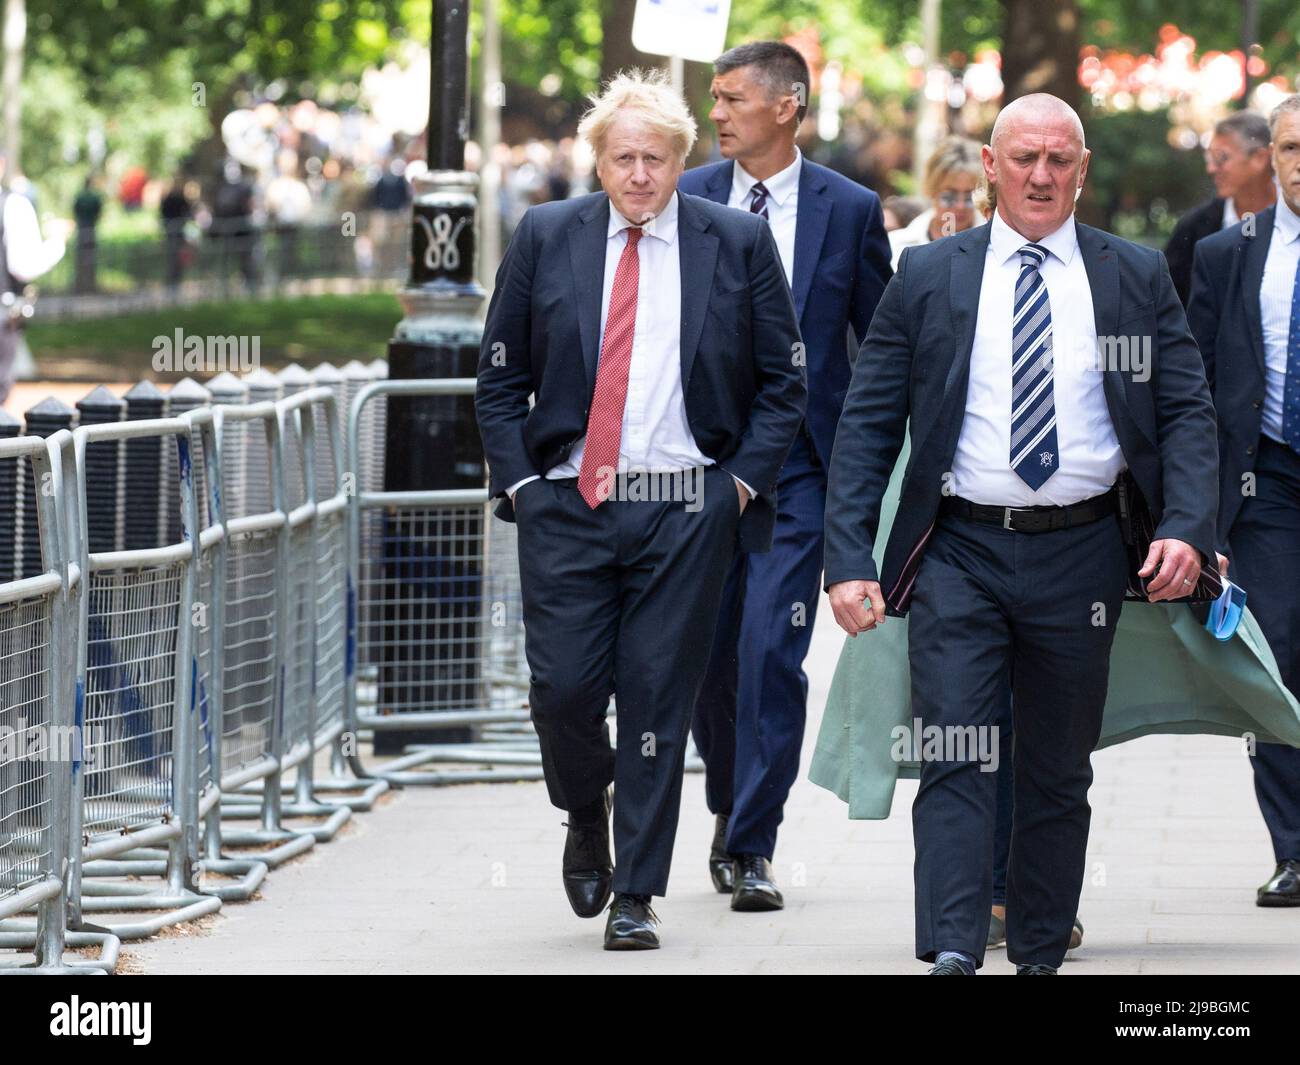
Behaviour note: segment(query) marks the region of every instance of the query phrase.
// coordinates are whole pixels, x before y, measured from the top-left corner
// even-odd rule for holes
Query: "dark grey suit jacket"
[[[880,580],[890,614],[906,614],[913,580],[936,521],[945,473],[950,470],[965,414],[969,369],[990,225],[906,250],[878,308],[858,359],[838,430],[829,475],[826,520],[825,584],[852,579]],[[1114,367],[1104,370],[1103,389],[1121,450],[1156,523],[1156,537],[1187,541],[1203,554],[1203,565],[1212,564],[1218,487],[1214,413],[1201,359],[1161,253],[1079,223],[1076,231],[1091,290],[1098,337],[1150,338],[1153,367],[1147,380]],[[872,556],[883,497],[910,418],[912,447],[897,514],[879,575]]]

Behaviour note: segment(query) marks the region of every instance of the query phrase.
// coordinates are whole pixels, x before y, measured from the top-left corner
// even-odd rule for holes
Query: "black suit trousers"
[[[701,469],[697,502],[611,498],[592,511],[577,490],[577,478],[533,481],[520,487],[515,500],[526,653],[531,673],[530,708],[539,739],[548,794],[553,804],[567,811],[594,802],[613,780],[614,892],[663,896],[666,890],[680,803],[685,748],[718,617],[724,579],[736,548],[739,502],[734,480],[725,470],[712,466]],[[606,720],[611,694],[616,704],[616,748],[611,751]]]
[[[999,747],[999,723],[1005,720],[1008,682],[1012,690],[1014,802],[1006,897],[1008,959],[1015,963],[1059,966],[1064,959],[1082,885],[1090,817],[1091,754],[1099,738],[1111,647],[1126,584],[1126,559],[1120,527],[1114,516],[1070,529],[1030,534],[949,517],[941,518],[917,574],[909,621],[913,716],[920,719],[923,739],[932,725],[965,742],[965,749],[951,742],[930,752],[914,737],[922,756],[919,788],[913,807],[917,957],[931,962],[940,950],[966,950],[982,965],[991,907],[998,773],[984,770]]]
[[[1300,694],[1300,454],[1270,438],[1261,435],[1255,469],[1255,492],[1244,499],[1229,535],[1230,576],[1247,591],[1247,605],[1258,622],[1277,662],[1281,679],[1293,694]],[[1278,744],[1259,744],[1252,758],[1257,799],[1270,834],[1277,862],[1300,859],[1300,749]]]

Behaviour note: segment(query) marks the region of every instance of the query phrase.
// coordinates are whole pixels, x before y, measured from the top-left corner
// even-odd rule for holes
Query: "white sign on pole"
[[[711,63],[724,49],[731,0],[637,0],[632,30],[632,43],[639,50],[648,54],[679,57],[686,60]]]

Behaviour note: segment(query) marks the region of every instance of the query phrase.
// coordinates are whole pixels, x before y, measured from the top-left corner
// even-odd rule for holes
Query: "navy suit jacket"
[[[1255,215],[1252,227],[1243,222],[1201,240],[1195,247],[1191,295],[1187,311],[1189,323],[1199,346],[1217,412],[1220,471],[1220,509],[1217,526],[1218,549],[1227,555],[1228,535],[1243,502],[1243,477],[1253,470],[1260,436],[1265,386],[1265,356],[1259,295],[1274,224],[1274,205]]]
[[[985,225],[905,251],[858,355],[829,470],[826,522],[825,585],[852,579],[879,580],[891,615],[906,614],[915,575],[932,532],[965,415],[970,363],[990,227]],[[1102,375],[1105,398],[1124,457],[1156,525],[1156,538],[1172,537],[1194,545],[1212,570],[1218,485],[1214,413],[1201,359],[1161,253],[1078,223],[1076,234],[1090,285],[1098,338],[1123,336],[1152,350],[1148,376],[1109,366]],[[912,449],[880,575],[872,557],[882,500],[910,418]]]
[[[848,330],[850,324],[859,343],[866,336],[873,314],[892,272],[890,250],[878,194],[804,157],[801,167],[796,217],[796,234],[791,287],[807,362],[808,398],[806,421],[823,468],[828,467],[838,420],[852,375]],[[731,191],[735,163],[730,160],[686,171],[679,180],[679,190],[726,205]]]
[[[681,273],[681,372],[688,425],[701,452],[757,491],[739,523],[739,543],[745,551],[761,551],[770,548],[775,516],[777,478],[803,417],[806,401],[806,370],[794,356],[800,339],[792,301],[770,229],[761,219],[679,193],[677,240]],[[490,496],[504,496],[506,488],[565,460],[586,431],[598,364],[609,207],[607,194],[601,193],[534,206],[525,213],[500,264],[481,343],[475,400],[479,428],[490,470]],[[507,496],[495,511],[504,520],[513,520],[513,508]]]
[[[1173,283],[1185,307],[1189,304],[1195,246],[1202,240],[1221,230],[1224,212],[1225,200],[1217,197],[1192,209],[1179,220],[1165,248],[1165,254]]]

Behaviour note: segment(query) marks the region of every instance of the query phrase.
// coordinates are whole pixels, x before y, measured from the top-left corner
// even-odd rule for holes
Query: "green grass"
[[[152,368],[155,336],[173,337],[178,327],[186,335],[259,337],[261,363],[272,370],[291,362],[302,362],[309,368],[324,360],[339,365],[353,358],[366,362],[385,355],[387,343],[403,313],[393,293],[371,293],[354,295],[248,300],[206,304],[104,318],[33,323],[26,336],[40,371],[52,378],[93,380],[176,379],[184,374],[156,374]]]

